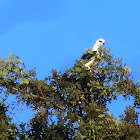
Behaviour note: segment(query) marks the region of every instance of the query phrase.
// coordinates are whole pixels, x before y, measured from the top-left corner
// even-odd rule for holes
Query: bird
[[[79,60],[83,60],[85,64],[85,68],[86,66],[91,73],[92,71],[92,70],[90,66],[93,62],[94,60],[92,58],[94,55],[99,54],[99,48],[103,46],[102,45],[106,44],[105,43],[105,40],[103,39],[98,39],[92,47],[91,50],[93,53],[89,53],[88,51],[82,55],[81,59]]]

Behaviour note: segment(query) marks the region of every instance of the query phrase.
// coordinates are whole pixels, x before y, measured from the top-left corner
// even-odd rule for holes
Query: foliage
[[[125,114],[120,115],[120,116],[122,123],[121,122],[119,129],[120,127],[119,131],[119,135],[120,139],[132,140],[136,139],[134,140],[139,140],[140,138],[140,125],[138,123],[138,115],[139,113],[135,111],[134,107],[128,106],[130,107],[126,107]]]
[[[11,119],[10,117],[6,115],[7,109],[7,108],[4,103],[1,102],[0,107],[0,139],[3,140],[8,140],[9,139],[14,140],[15,139],[17,134],[16,133],[16,126],[12,123],[13,124],[10,123]]]
[[[37,140],[44,139],[64,140],[71,139],[99,140],[114,139],[128,139],[129,137],[134,135],[135,136],[130,138],[139,138],[140,131],[138,121],[138,114],[134,112],[134,108],[128,107],[125,112],[125,115],[121,115],[121,122],[113,118],[113,116],[109,113],[107,113],[108,110],[106,106],[109,101],[109,103],[114,99],[116,100],[119,95],[123,95],[125,99],[131,96],[135,97],[134,98],[134,106],[138,108],[140,107],[140,102],[139,98],[140,92],[140,87],[139,83],[134,83],[132,79],[132,75],[129,67],[123,64],[121,59],[114,60],[111,55],[110,50],[106,49],[100,51],[102,53],[93,56],[94,62],[92,66],[93,72],[88,71],[85,67],[83,61],[77,61],[73,68],[66,69],[64,73],[59,73],[55,70],[52,70],[52,76],[47,77],[43,80],[39,80],[36,76],[35,69],[27,70],[23,62],[16,56],[12,55],[4,60],[0,59],[0,86],[1,92],[5,97],[2,98],[4,99],[11,94],[15,95],[19,103],[21,102],[31,106],[36,113],[33,119],[31,119],[28,125],[28,129],[25,128],[25,124],[21,124],[19,128],[16,131],[16,138],[25,139]],[[128,133],[127,129],[131,129],[131,134]],[[92,51],[88,50],[88,53],[92,55]],[[12,127],[12,124],[8,124],[8,126]],[[2,132],[6,129],[2,128]],[[11,139],[14,136],[10,135]],[[4,121],[7,119],[5,117]],[[135,134],[133,133],[138,132]]]

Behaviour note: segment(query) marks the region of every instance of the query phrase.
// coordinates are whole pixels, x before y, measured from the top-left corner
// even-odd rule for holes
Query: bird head
[[[105,40],[103,39],[99,39],[95,42],[100,45],[104,45],[105,44]]]

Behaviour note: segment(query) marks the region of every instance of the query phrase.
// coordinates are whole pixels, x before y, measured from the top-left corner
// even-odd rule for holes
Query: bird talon
[[[90,73],[94,72],[93,69],[90,69]]]

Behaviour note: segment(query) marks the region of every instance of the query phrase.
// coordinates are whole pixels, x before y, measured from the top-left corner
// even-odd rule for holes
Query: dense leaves
[[[17,136],[16,131],[16,125],[15,127],[14,123],[10,123],[11,119],[10,117],[6,115],[7,109],[7,108],[4,103],[1,102],[0,107],[0,138],[1,140],[5,140],[9,139],[14,140],[16,137]]]
[[[12,55],[4,60],[0,59],[0,85],[1,93],[3,96],[3,101],[11,94],[15,95],[19,103],[21,102],[33,108],[36,113],[33,119],[32,118],[26,129],[25,124],[20,125],[19,129],[12,128],[12,124],[8,123],[8,124],[4,124],[1,119],[0,124],[5,127],[8,125],[9,128],[6,129],[2,128],[2,132],[7,132],[7,136],[13,137],[12,131],[9,136],[8,130],[15,129],[15,138],[28,139],[34,140],[39,139],[52,139],[56,140],[79,139],[91,140],[122,139],[127,139],[129,138],[134,139],[139,138],[140,134],[139,132],[140,130],[138,122],[138,113],[133,109],[135,107],[140,108],[140,87],[139,83],[134,83],[132,77],[131,73],[130,68],[123,64],[121,59],[116,59],[115,61],[111,55],[110,50],[105,49],[101,50],[99,54],[96,54],[89,50],[85,53],[87,53],[94,56],[92,58],[94,62],[91,67],[92,67],[93,71],[91,72],[86,69],[83,61],[77,61],[73,68],[68,69],[63,73],[59,73],[55,70],[52,70],[52,75],[48,77],[43,80],[39,80],[36,76],[35,69],[26,70],[24,63],[16,56]],[[106,106],[108,102],[109,104],[113,99],[117,100],[118,95],[123,95],[125,99],[130,97],[130,95],[134,97],[134,107],[133,107],[128,107],[126,110],[124,115],[121,115],[121,121],[117,120],[109,113],[107,113],[108,110]],[[6,121],[6,118],[3,120]]]
[[[119,135],[120,139],[132,140],[136,139],[134,140],[139,140],[140,138],[140,125],[138,123],[138,115],[139,113],[135,111],[134,107],[128,106],[130,107],[126,107],[125,114],[120,115],[121,120],[122,124],[121,122],[119,129],[120,127],[119,131]]]

